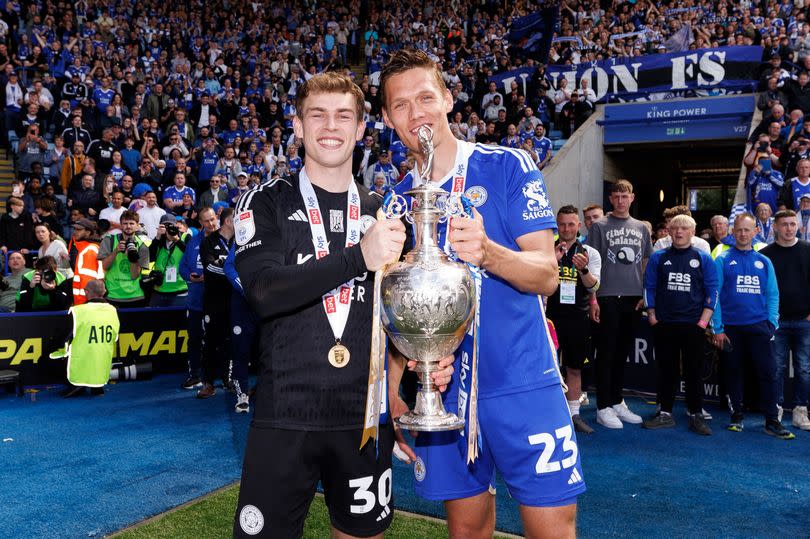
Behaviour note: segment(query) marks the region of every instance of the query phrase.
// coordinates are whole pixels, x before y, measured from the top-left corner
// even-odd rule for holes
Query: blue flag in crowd
[[[528,15],[513,20],[507,38],[509,43],[522,49],[527,54],[531,54],[538,62],[546,62],[556,27],[559,21],[559,5],[550,7],[546,7]]]
[[[692,30],[689,24],[685,23],[680,30],[679,30],[674,34],[665,42],[666,50],[668,52],[680,52],[689,50],[690,45],[694,42],[694,38],[692,34]]]

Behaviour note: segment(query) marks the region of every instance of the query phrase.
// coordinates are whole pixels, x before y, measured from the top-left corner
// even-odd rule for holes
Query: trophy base
[[[399,427],[414,431],[423,431],[427,432],[461,430],[465,423],[463,419],[445,410],[440,393],[434,389],[426,391],[424,389],[417,392],[415,409],[401,416],[395,420]]]
[[[460,430],[464,427],[464,421],[454,414],[445,412],[441,415],[430,415],[432,416],[416,415],[413,411],[401,416],[395,420],[396,424],[402,428],[413,431],[426,432],[430,432]]]

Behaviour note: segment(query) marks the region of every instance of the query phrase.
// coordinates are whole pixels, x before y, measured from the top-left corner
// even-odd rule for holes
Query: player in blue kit
[[[502,474],[512,497],[518,501],[527,537],[574,537],[575,531],[576,497],[585,490],[576,440],[539,295],[551,295],[558,286],[558,270],[554,249],[555,218],[541,174],[525,151],[462,142],[451,135],[447,115],[452,110],[452,96],[443,83],[438,67],[421,51],[403,50],[395,52],[381,74],[383,116],[387,125],[394,128],[405,145],[423,159],[416,131],[425,124],[433,130],[434,159],[431,180],[451,193],[465,194],[475,206],[473,218],[453,218],[449,227],[440,224],[438,243],[459,260],[482,268],[480,303],[478,419],[480,433],[478,457],[468,465],[469,419],[464,432],[421,433],[416,442],[415,489],[423,498],[445,501],[450,537],[492,537],[495,523],[494,497],[489,491],[496,469]],[[444,401],[446,408],[467,416],[467,404],[475,398],[468,375],[474,340],[468,336],[456,353],[455,374]],[[391,371],[391,403],[399,401],[396,391],[401,373]],[[395,189],[403,195],[416,181],[411,173]]]

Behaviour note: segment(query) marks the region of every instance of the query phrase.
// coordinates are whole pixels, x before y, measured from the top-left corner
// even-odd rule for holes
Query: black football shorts
[[[379,449],[372,440],[359,450],[362,430],[330,431],[303,431],[251,426],[248,437],[240,490],[233,531],[234,537],[298,538],[302,536],[304,523],[319,481],[322,485],[332,525],[341,532],[358,537],[370,537],[384,532],[390,525],[393,514],[391,457],[394,440],[392,425],[380,426]]]

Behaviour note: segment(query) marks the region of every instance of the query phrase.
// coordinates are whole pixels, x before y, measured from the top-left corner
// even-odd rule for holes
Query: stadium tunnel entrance
[[[712,216],[718,214],[729,215],[736,193],[745,143],[743,139],[733,140],[714,140],[690,142],[634,144],[630,145],[605,146],[605,179],[611,181],[621,178],[626,178],[632,181],[636,195],[633,214],[637,218],[650,221],[654,226],[663,220],[662,213],[666,208],[682,204],[689,207],[697,223],[697,232],[708,227]]]

